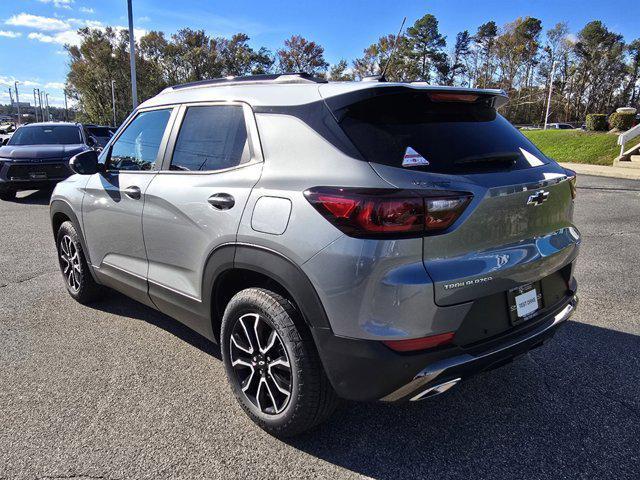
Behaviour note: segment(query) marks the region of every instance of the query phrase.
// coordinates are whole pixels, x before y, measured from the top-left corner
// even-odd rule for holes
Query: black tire
[[[80,240],[72,221],[65,221],[58,230],[56,237],[56,245],[58,253],[58,259],[67,290],[72,297],[80,303],[85,304],[89,303],[97,299],[101,296],[101,291],[100,287],[93,278],[89,270]]]
[[[257,288],[251,288],[239,292],[228,303],[222,320],[221,349],[228,379],[236,398],[246,413],[257,425],[274,436],[283,438],[298,434],[321,423],[331,416],[339,401],[323,369],[311,335],[293,304],[280,295],[268,290]],[[262,373],[265,385],[270,386],[268,399],[265,403],[270,412],[265,412],[256,399],[261,394],[259,384],[256,398],[250,398],[253,387],[248,386],[252,380],[247,372],[243,382],[240,372],[233,365],[233,357],[238,355],[238,343],[245,340],[238,337],[241,318],[245,323],[255,321],[255,314],[259,317],[257,330],[264,336],[272,337],[262,331],[275,331],[279,337],[278,342],[263,342],[274,346],[264,354],[283,348],[286,352],[279,358],[286,358],[290,366],[289,382],[281,379],[288,375],[279,373],[272,374],[270,362],[265,376],[264,363]],[[255,368],[248,367],[250,372],[254,372],[260,384],[260,371],[254,358],[243,349],[240,355],[247,355]],[[278,412],[272,389],[278,399],[287,398]],[[281,387],[291,390],[288,397],[277,392],[273,387]],[[245,331],[249,350],[252,343],[248,332]],[[232,345],[232,333],[236,343]],[[243,387],[248,388],[247,393],[243,392]],[[275,382],[274,376],[281,381]],[[257,343],[260,348],[259,337]]]
[[[0,200],[7,201],[11,201],[15,200],[16,196],[16,191],[12,190],[3,190],[1,191],[0,192]]]

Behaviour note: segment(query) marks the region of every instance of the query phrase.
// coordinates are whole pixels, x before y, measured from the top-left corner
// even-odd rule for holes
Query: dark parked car
[[[85,124],[84,127],[88,134],[96,138],[97,141],[100,148],[104,148],[116,131],[115,127],[95,125],[93,124]]]
[[[53,187],[57,182],[66,178],[72,174],[68,164],[70,158],[79,153],[100,146],[95,138],[87,133],[81,124],[73,123],[36,123],[19,127],[5,145],[0,147],[0,199],[5,200],[13,199],[17,191]]]

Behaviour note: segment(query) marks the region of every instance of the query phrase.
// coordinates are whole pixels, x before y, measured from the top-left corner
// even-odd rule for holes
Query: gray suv
[[[136,109],[99,154],[88,150],[69,161],[75,174],[57,185],[51,200],[51,218],[62,272],[70,295],[82,303],[91,302],[108,287],[175,318],[220,346],[228,380],[241,406],[256,424],[278,437],[292,435],[318,424],[330,415],[340,400],[416,401],[442,393],[473,374],[495,368],[544,343],[573,312],[577,303],[574,267],[581,237],[572,222],[576,175],[549,159],[495,111],[508,100],[501,90],[477,90],[375,81],[330,83],[300,73],[205,81],[168,88]]]

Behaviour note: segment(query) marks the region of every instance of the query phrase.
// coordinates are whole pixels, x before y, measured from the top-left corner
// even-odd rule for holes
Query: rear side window
[[[442,173],[463,173],[518,169],[541,165],[548,162],[541,152],[490,105],[481,99],[472,103],[456,101],[432,101],[427,92],[404,93],[380,95],[348,106],[339,115],[341,127],[367,161],[393,166]]]
[[[242,106],[230,105],[217,105],[215,106],[200,106],[188,108],[181,126],[173,153],[170,169],[180,171],[214,171],[234,167],[249,160],[249,151],[247,133]]]

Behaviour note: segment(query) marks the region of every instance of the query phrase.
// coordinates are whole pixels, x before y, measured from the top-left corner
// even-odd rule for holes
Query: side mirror
[[[87,150],[72,157],[69,162],[69,166],[73,172],[82,175],[92,175],[100,171],[97,152],[93,150]]]

